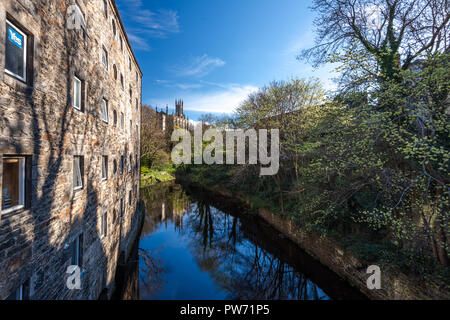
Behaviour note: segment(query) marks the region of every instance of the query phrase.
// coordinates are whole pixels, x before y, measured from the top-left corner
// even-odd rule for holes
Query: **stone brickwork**
[[[170,114],[168,110],[168,106],[166,106],[166,111],[162,110],[162,109],[158,111],[158,106],[155,110],[155,115],[157,119],[156,123],[161,130],[169,132],[170,135],[175,128],[180,128],[189,130],[193,129],[189,119],[185,116],[184,111],[184,102],[181,100],[177,100],[175,103],[175,113]]]
[[[0,0],[0,190],[3,179],[3,160],[5,156],[26,156],[25,208],[0,215],[0,299],[5,299],[22,284],[29,283],[29,298],[34,299],[97,299],[106,288],[110,293],[114,287],[114,277],[120,255],[125,260],[140,221],[138,210],[140,172],[140,150],[141,72],[126,35],[115,2],[111,0],[105,1],[107,10],[105,15],[104,0]],[[26,83],[5,73],[6,20],[11,21],[27,34],[29,57]],[[81,290],[69,290],[66,285],[66,271],[72,260],[73,241],[82,234],[82,259],[81,266],[84,271]],[[86,23],[85,31],[67,29],[68,8],[77,3]],[[73,156],[83,156],[83,189],[73,191]],[[82,111],[73,108],[73,79],[76,75],[82,82]],[[102,180],[102,156],[108,156],[108,179]],[[102,121],[101,100],[107,100],[109,122]],[[103,237],[100,230],[101,216],[107,213],[107,234]],[[102,64],[102,49],[107,50],[108,68]],[[125,159],[123,174],[119,173],[122,155]],[[120,206],[122,198],[124,210],[122,216]],[[121,114],[125,116],[121,129]]]

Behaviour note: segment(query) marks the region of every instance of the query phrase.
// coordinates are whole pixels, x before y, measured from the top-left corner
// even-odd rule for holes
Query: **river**
[[[141,198],[145,204],[146,212],[142,233],[135,249],[135,254],[125,268],[125,281],[120,298],[125,299],[156,300],[248,300],[252,299],[263,300],[281,299],[286,300],[346,300],[364,299],[363,295],[340,278],[324,265],[314,259],[256,215],[232,201],[203,192],[188,190],[172,182],[142,189]]]

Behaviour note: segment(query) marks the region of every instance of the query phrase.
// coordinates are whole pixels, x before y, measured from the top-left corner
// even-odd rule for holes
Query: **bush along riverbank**
[[[446,300],[450,299],[450,291],[448,270],[430,262],[414,261],[412,257],[392,246],[386,240],[355,224],[330,226],[326,233],[323,228],[315,229],[298,219],[286,209],[283,214],[278,203],[271,201],[271,197],[264,197],[256,193],[246,193],[244,188],[235,184],[229,179],[233,176],[234,166],[184,166],[179,168],[176,173],[177,182],[186,186],[200,187],[216,194],[241,202],[250,207],[275,228],[298,245],[309,254],[317,259],[371,299],[404,300],[422,300],[433,299]],[[367,280],[370,275],[366,271],[370,265],[378,265],[381,270],[381,290],[370,290],[367,285]],[[424,263],[423,268],[417,266]]]
[[[165,182],[175,180],[175,168],[170,166],[162,169],[149,169],[148,167],[144,166],[141,169],[141,188],[144,188],[157,183]]]

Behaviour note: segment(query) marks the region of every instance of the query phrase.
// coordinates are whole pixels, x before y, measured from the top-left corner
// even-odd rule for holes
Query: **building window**
[[[74,108],[81,111],[82,109],[82,82],[79,78],[75,77],[74,76],[73,85],[73,104]]]
[[[124,88],[124,78],[122,73],[120,77],[121,85],[122,91]]]
[[[124,120],[124,115],[122,111],[121,116],[120,127],[123,131],[124,129],[124,122],[125,118]]]
[[[132,70],[132,66],[130,56],[128,60],[129,60],[129,70],[131,71]]]
[[[83,235],[81,234],[73,241],[72,246],[72,252],[71,265],[80,267],[82,266],[82,262],[83,246]]]
[[[139,163],[138,154],[135,155],[136,160],[135,164],[135,168],[138,169],[139,165]]]
[[[113,34],[115,38],[116,35],[116,25],[114,19],[112,22],[113,30]]]
[[[108,15],[108,13],[107,0],[103,0],[103,12],[106,18]]]
[[[102,51],[102,62],[105,68],[108,69],[108,53],[107,51],[103,46]]]
[[[138,140],[139,136],[139,128],[137,124],[136,126],[136,137]],[[165,120],[163,123],[164,127],[165,125]]]
[[[118,76],[117,72],[117,68],[116,65],[113,65],[113,70],[114,80],[117,80],[117,74]]]
[[[129,200],[128,203],[130,207],[132,204],[132,190],[130,190],[129,193]]]
[[[81,156],[74,156],[73,161],[73,186],[74,190],[78,190],[83,188],[83,180],[84,162],[84,158]]]
[[[120,199],[120,217],[122,220],[124,213],[124,203],[123,199]]]
[[[108,123],[108,104],[107,100],[103,99],[102,100],[101,107],[102,117],[102,121]]]
[[[107,213],[104,213],[101,217],[101,235],[102,237],[106,237],[107,235]]]
[[[128,172],[131,172],[132,170],[132,156],[130,153],[128,167]]]
[[[123,51],[123,41],[121,35],[120,38],[120,50]]]
[[[133,130],[132,124],[132,120],[130,120],[130,135],[132,135],[132,128]]]
[[[116,159],[114,159],[113,164],[113,173],[116,174],[117,172],[117,163]]]
[[[30,298],[30,280],[27,280],[16,289],[6,300],[16,300],[14,301],[23,300],[29,300]]]
[[[108,178],[108,157],[106,156],[102,156],[102,180],[107,180]]]
[[[124,171],[125,159],[123,155],[122,155],[120,159],[120,174],[122,175]]]
[[[117,126],[117,113],[115,109],[113,112],[114,127],[115,126]]]
[[[25,157],[3,157],[3,170],[2,193],[2,214],[7,213],[18,210],[24,208],[25,204],[25,161]]]
[[[23,81],[26,81],[27,59],[27,36],[25,33],[8,21],[6,21],[6,36],[5,57],[6,55],[5,64],[5,69],[6,73],[15,77]]]
[[[139,81],[139,77],[137,71],[136,73],[136,81],[137,85]]]

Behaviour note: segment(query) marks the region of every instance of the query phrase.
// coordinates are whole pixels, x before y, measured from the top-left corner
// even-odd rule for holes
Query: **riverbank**
[[[141,188],[144,188],[154,184],[162,182],[166,182],[175,180],[175,170],[173,167],[169,167],[165,168],[162,170],[157,170],[151,169],[145,166],[144,165],[141,169]]]
[[[387,264],[383,262],[365,259],[361,257],[356,248],[364,247],[365,243],[347,243],[350,238],[344,239],[334,238],[330,236],[320,235],[304,228],[287,216],[281,216],[261,200],[238,191],[232,191],[221,185],[207,183],[206,180],[193,182],[188,175],[177,174],[177,181],[184,185],[194,185],[228,198],[239,201],[255,209],[259,216],[303,249],[371,299],[380,300],[426,300],[430,299],[445,300],[450,299],[449,286],[445,279],[423,276],[419,277],[410,273],[406,273],[399,267],[394,264]],[[369,276],[366,272],[369,265],[379,265],[381,269],[381,281],[382,285],[380,290],[368,290],[366,282]]]

